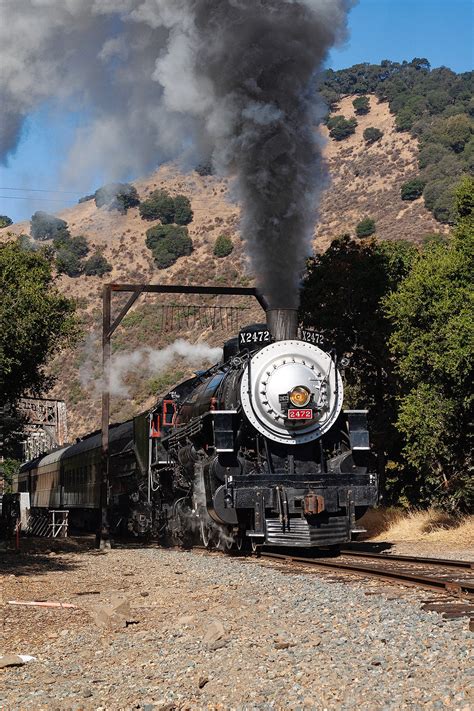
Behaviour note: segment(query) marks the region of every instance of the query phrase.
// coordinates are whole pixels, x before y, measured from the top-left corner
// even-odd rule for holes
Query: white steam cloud
[[[324,110],[314,88],[329,49],[344,38],[347,12],[354,0],[0,0],[0,160],[6,161],[17,146],[26,116],[47,101],[88,115],[87,125],[79,130],[66,167],[71,182],[101,171],[112,181],[153,168],[165,160],[179,158],[188,168],[211,158],[218,172],[235,177],[235,193],[242,206],[242,232],[258,283],[274,307],[296,304],[300,275],[311,246],[319,195],[325,182],[320,148],[314,126]]]
[[[174,365],[185,364],[191,368],[195,368],[199,366],[210,366],[218,362],[222,356],[222,349],[218,347],[212,347],[204,343],[193,344],[183,339],[177,339],[176,341],[160,350],[149,348],[139,349],[129,353],[114,354],[111,358],[108,378],[96,378],[88,361],[81,367],[79,374],[81,385],[85,390],[92,387],[97,394],[107,389],[111,395],[121,397],[129,397],[129,392],[125,380],[129,373],[138,373],[144,377],[150,377]],[[94,348],[93,343],[90,339],[86,344],[86,350]]]

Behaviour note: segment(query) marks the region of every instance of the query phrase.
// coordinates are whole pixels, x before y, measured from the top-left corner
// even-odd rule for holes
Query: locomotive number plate
[[[318,346],[324,346],[325,340],[322,334],[312,330],[308,329],[300,329],[300,338],[305,342]]]
[[[239,335],[240,346],[257,344],[264,343],[271,343],[271,333],[267,330],[259,330],[255,331],[241,331]]]
[[[288,419],[293,420],[306,420],[313,419],[313,409],[288,409]]]

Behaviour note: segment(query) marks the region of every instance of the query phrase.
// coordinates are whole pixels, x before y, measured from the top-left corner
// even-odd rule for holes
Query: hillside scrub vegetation
[[[474,72],[458,74],[445,67],[432,69],[428,60],[424,58],[415,58],[410,62],[405,61],[401,63],[384,60],[379,65],[359,64],[340,71],[327,70],[322,84],[321,91],[329,105],[334,108],[342,96],[355,93],[361,95],[356,101],[369,93],[375,94],[379,101],[387,101],[395,118],[397,130],[408,131],[419,141],[420,151],[419,156],[420,178],[425,184],[425,204],[437,220],[446,224],[453,224],[455,218],[454,201],[455,187],[463,174],[472,174],[474,167]]]
[[[422,196],[425,185],[424,181],[419,178],[416,178],[411,180],[404,183],[401,187],[401,199],[405,201],[412,201]]]
[[[366,96],[360,96],[355,99],[352,103],[356,114],[359,115],[364,115],[369,113],[370,109],[370,99]]]
[[[190,224],[193,219],[193,214],[189,198],[183,195],[178,195],[174,198],[165,190],[156,190],[151,194],[149,198],[141,203],[139,210],[142,219],[149,220],[160,220],[163,225],[172,224],[174,223],[182,226]]]
[[[472,510],[473,486],[469,471],[472,442],[469,436],[469,412],[472,393],[474,327],[471,312],[473,296],[472,282],[474,242],[474,179],[464,177],[455,193],[455,229],[448,239],[429,238],[418,248],[406,242],[355,241],[346,235],[333,242],[326,252],[310,260],[303,287],[300,314],[302,324],[318,329],[339,355],[350,358],[350,366],[346,371],[346,407],[369,407],[371,435],[378,457],[383,499],[386,504],[437,506],[459,512]]]
[[[71,237],[69,231],[65,230],[53,239],[53,245],[56,251],[55,264],[57,270],[59,274],[63,274],[74,278],[79,276],[84,273],[84,258],[89,254],[89,246],[86,237],[82,235]]]
[[[175,217],[174,222],[179,225],[187,225],[191,223],[193,219],[193,212],[191,206],[190,199],[183,195],[177,195],[174,199]]]
[[[101,276],[112,271],[112,266],[103,255],[99,252],[94,252],[84,263],[84,274],[87,276]]]
[[[384,134],[381,130],[375,127],[369,127],[364,130],[363,135],[364,140],[369,144],[373,144],[382,138]]]
[[[374,220],[370,217],[366,217],[357,224],[356,229],[356,233],[357,237],[361,238],[368,237],[374,234],[376,230],[376,224]]]
[[[354,118],[346,119],[344,116],[338,115],[337,116],[331,117],[327,120],[327,125],[330,137],[337,141],[343,140],[353,134],[357,125],[357,120]]]
[[[13,224],[13,220],[9,217],[5,215],[0,215],[0,228],[8,227],[9,226]]]
[[[41,241],[60,238],[65,235],[69,235],[68,225],[67,222],[43,211],[37,211],[32,215],[30,232],[33,239]]]
[[[116,210],[125,215],[129,209],[140,205],[140,199],[137,191],[135,187],[128,183],[110,183],[100,188],[95,192],[94,197],[95,203],[98,208],[105,206],[110,210]]]
[[[216,257],[222,258],[226,257],[232,253],[233,249],[233,243],[231,238],[228,235],[222,234],[217,238],[215,243],[213,252]]]
[[[185,226],[170,225],[158,225],[147,230],[146,235],[146,244],[153,254],[156,266],[160,269],[165,269],[174,264],[180,256],[186,256],[191,254],[193,250],[193,246],[192,241]]]
[[[71,250],[66,247],[61,247],[57,252],[55,260],[55,264],[58,274],[64,274],[70,277],[77,277],[81,275],[83,271],[83,265],[80,257]]]

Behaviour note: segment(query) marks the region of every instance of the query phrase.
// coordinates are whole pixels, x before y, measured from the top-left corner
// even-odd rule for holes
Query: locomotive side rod
[[[110,481],[109,470],[110,466],[109,447],[110,390],[109,384],[110,376],[111,337],[126,315],[142,293],[174,294],[215,295],[248,296],[255,298],[259,303],[263,310],[267,311],[268,304],[265,298],[256,288],[246,287],[223,287],[178,285],[126,284],[112,283],[104,286],[103,291],[102,363],[103,369],[102,409],[101,426],[101,474],[99,494],[100,521],[96,538],[96,546],[103,550],[111,549],[109,512],[110,502]],[[114,292],[123,293],[130,293],[130,296],[112,323],[112,296]]]

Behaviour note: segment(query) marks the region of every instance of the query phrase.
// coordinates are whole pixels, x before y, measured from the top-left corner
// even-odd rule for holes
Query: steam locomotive
[[[377,499],[377,478],[370,448],[366,410],[343,410],[343,383],[336,353],[323,350],[307,332],[297,339],[296,312],[276,310],[267,312],[268,324],[253,324],[225,343],[222,362],[173,387],[152,409],[127,422],[111,426],[109,447],[110,511],[112,530],[154,537],[165,543],[191,544],[200,539],[205,546],[228,549],[268,545],[313,548],[338,547],[359,530],[357,520]],[[75,444],[24,464],[17,479],[17,490],[30,492],[32,510],[68,509],[71,527],[95,527],[99,519],[101,472],[101,433],[93,433]]]

